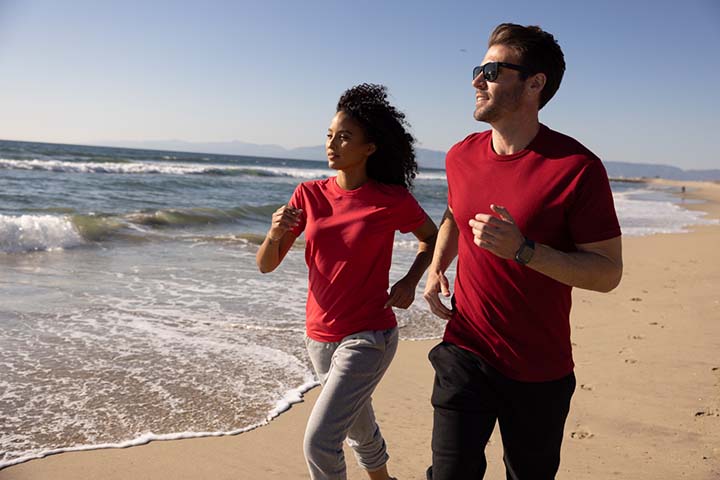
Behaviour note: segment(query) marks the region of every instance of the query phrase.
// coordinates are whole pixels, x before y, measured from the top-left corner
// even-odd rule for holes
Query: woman
[[[309,269],[308,299],[306,309],[306,343],[310,358],[323,387],[311,414],[305,434],[304,451],[312,479],[346,479],[346,469],[341,445],[345,438],[354,451],[358,462],[372,480],[389,480],[386,446],[373,414],[371,395],[385,372],[397,348],[398,336],[396,319],[391,307],[408,308],[414,300],[416,286],[431,261],[437,228],[408,191],[417,172],[412,136],[405,130],[404,115],[389,104],[385,86],[363,84],[347,90],[340,99],[327,134],[326,148],[329,167],[338,171],[336,177],[302,183],[296,189],[288,205],[280,207],[273,215],[271,227],[257,254],[257,263],[261,273],[270,272],[278,266],[297,237],[304,231],[306,238],[305,258]],[[414,233],[419,241],[419,249],[411,269],[387,292],[395,230]]]

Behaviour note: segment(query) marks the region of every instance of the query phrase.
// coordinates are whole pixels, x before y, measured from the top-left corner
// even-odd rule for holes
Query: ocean
[[[275,208],[287,201],[298,182],[334,175],[325,162],[20,142],[0,141],[0,468],[60,451],[135,445],[152,440],[241,433],[264,424],[300,399],[301,394],[317,384],[303,346],[306,281],[302,236],[275,273],[259,274],[253,258]],[[691,226],[708,222],[701,213],[687,210],[669,190],[637,183],[611,182],[624,236],[682,232]],[[445,323],[431,315],[421,296],[422,282],[412,308],[397,313],[402,340],[440,338]],[[436,223],[441,219],[447,195],[444,170],[421,169],[413,193]],[[411,264],[417,245],[412,235],[396,235],[391,282],[397,280]]]

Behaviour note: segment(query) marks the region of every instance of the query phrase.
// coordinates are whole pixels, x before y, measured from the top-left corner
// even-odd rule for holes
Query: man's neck
[[[518,152],[526,148],[536,136],[539,130],[540,126],[537,116],[526,118],[520,120],[514,119],[492,123],[492,145],[495,152],[499,155],[510,155]]]

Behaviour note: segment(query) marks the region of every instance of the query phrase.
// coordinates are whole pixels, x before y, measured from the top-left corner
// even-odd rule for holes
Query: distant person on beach
[[[342,446],[345,439],[352,448],[359,464],[372,480],[389,480],[386,445],[374,417],[371,396],[394,356],[398,342],[397,322],[392,307],[407,309],[413,302],[417,285],[431,261],[437,228],[409,191],[417,171],[412,136],[406,131],[404,114],[388,103],[385,86],[362,84],[347,90],[341,97],[327,133],[326,147],[329,166],[338,172],[336,177],[302,183],[296,189],[287,205],[281,207],[273,214],[271,227],[257,254],[257,264],[261,272],[270,272],[278,266],[298,236],[305,231],[305,257],[309,272],[308,297],[306,308],[306,345],[311,360],[323,387],[310,416],[305,434],[304,449],[311,479],[346,479],[346,468]],[[412,232],[419,241],[418,253],[407,274],[388,290],[394,238],[396,230],[406,233]]]
[[[578,142],[539,123],[538,112],[556,93],[565,69],[564,54],[552,35],[534,26],[501,24],[492,32],[482,65],[474,68],[472,84],[475,89],[475,120],[490,123],[491,130],[470,135],[447,152],[448,207],[443,217],[424,294],[433,312],[448,321],[442,342],[431,350],[429,357],[436,373],[432,396],[434,419],[432,438],[432,464],[426,475],[433,480],[482,479],[486,470],[485,446],[498,421],[504,449],[504,461],[508,479],[553,480],[559,467],[564,426],[575,385],[569,323],[572,286],[606,293],[617,286],[622,274],[621,235],[606,171],[599,158]],[[451,309],[440,302],[440,295],[450,297],[448,281],[444,273],[456,256],[457,270]]]

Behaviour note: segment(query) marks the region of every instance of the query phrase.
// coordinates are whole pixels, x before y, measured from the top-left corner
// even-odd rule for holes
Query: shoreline
[[[578,382],[566,428],[559,479],[621,478],[716,478],[720,473],[720,360],[716,359],[720,346],[720,303],[712,286],[720,285],[720,256],[714,248],[720,238],[719,225],[692,226],[689,233],[624,238],[626,272],[620,287],[606,295],[574,289],[572,319],[574,352]],[[55,454],[0,469],[0,480],[41,479],[68,479],[303,478],[307,477],[301,448],[304,424],[319,390],[312,388],[293,406],[268,423],[239,435],[156,441],[128,448],[77,451]],[[438,340],[401,341],[398,354],[374,397],[378,419],[390,447],[390,473],[404,479],[421,479],[430,460],[429,446],[432,414],[429,398],[433,374],[425,355]],[[709,212],[705,218],[720,219],[720,185],[716,182],[690,182],[646,179],[644,183],[675,187],[687,186],[685,193],[673,192],[682,198],[705,201],[680,205],[688,209]],[[489,479],[503,476],[501,443],[495,433],[487,448]],[[362,478],[350,452],[346,450],[349,478]]]
[[[310,391],[320,386],[320,382],[312,381],[287,391],[281,400],[277,402],[274,408],[269,411],[265,418],[255,423],[235,430],[223,431],[193,432],[179,432],[162,434],[146,433],[133,439],[112,443],[105,443],[81,445],[59,448],[45,451],[36,455],[30,455],[12,460],[7,465],[0,465],[0,471],[14,466],[60,454],[111,449],[123,449],[146,445],[153,442],[158,442],[182,440],[189,440],[201,438],[216,438],[240,435],[268,425],[282,414],[287,412],[295,405],[304,401],[304,396]]]

